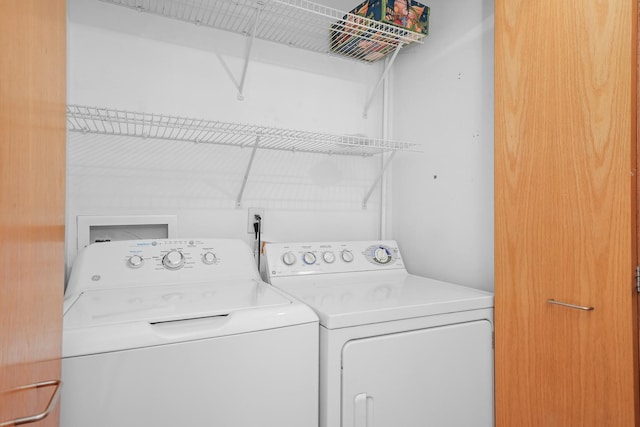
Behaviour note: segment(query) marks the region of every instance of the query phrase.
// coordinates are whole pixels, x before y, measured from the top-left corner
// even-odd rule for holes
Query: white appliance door
[[[426,426],[449,427],[493,427],[493,363],[492,326],[489,321],[480,320],[471,322],[355,340],[347,343],[343,349],[342,410],[342,427],[422,427]]]

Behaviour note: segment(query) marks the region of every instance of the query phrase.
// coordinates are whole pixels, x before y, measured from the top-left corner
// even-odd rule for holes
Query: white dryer
[[[320,319],[320,426],[325,427],[399,427],[422,427],[426,426],[451,427],[489,427],[494,425],[493,384],[493,294],[481,291],[408,274],[395,241],[376,242],[274,243],[265,245],[266,259],[265,272],[271,284],[312,307]]]
[[[312,310],[260,280],[250,249],[242,241],[217,239],[180,239],[99,243],[88,246],[76,259],[65,295],[63,337],[61,427],[155,427],[196,426],[251,427],[262,426],[297,427],[318,425],[318,319]]]

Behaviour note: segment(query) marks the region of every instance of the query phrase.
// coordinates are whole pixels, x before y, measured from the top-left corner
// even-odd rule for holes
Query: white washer
[[[232,427],[278,426],[295,427],[318,425],[318,319],[312,310],[260,280],[250,249],[242,241],[219,239],[125,241],[93,244],[80,253],[74,264],[65,298],[63,333],[61,427],[227,426]]]
[[[370,426],[381,427],[414,427],[430,425],[441,427],[489,427],[494,425],[493,386],[493,294],[409,274],[405,269],[396,241],[373,242],[302,243],[266,244],[266,272],[270,283],[312,307],[320,319],[320,426],[325,427]]]

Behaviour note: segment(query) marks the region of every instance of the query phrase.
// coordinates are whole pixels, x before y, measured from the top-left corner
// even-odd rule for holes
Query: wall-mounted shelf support
[[[376,94],[378,89],[388,74],[399,52],[402,48],[404,44],[398,44],[393,54],[386,64],[384,71],[371,92],[367,101],[365,105],[363,114],[363,118],[367,118],[368,110],[371,105]]]
[[[242,74],[238,89],[239,89],[238,96],[237,95],[238,100],[244,100],[244,95],[243,93],[246,76],[252,48],[254,40],[256,35],[259,19],[262,11],[264,7],[264,1],[259,0],[257,4],[253,25],[253,28],[249,37],[245,58]]]
[[[255,141],[254,146],[253,146],[248,165],[244,175],[240,190],[236,199],[236,207],[239,208],[241,207],[242,198],[246,185],[248,178],[255,156],[260,140],[260,135],[257,135]]]
[[[366,210],[368,201],[372,194],[374,190],[377,186],[381,180],[381,179],[396,153],[396,151],[393,151],[386,160],[378,175],[377,175],[376,179],[364,198],[362,204],[362,208]]]

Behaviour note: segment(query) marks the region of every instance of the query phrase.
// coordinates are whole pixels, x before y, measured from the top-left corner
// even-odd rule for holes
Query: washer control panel
[[[128,268],[137,269],[149,264],[154,268],[158,270],[163,270],[175,271],[184,268],[190,269],[195,268],[200,265],[205,266],[213,266],[221,262],[215,248],[201,240],[153,240],[151,241],[140,241],[130,245],[125,250],[125,264]]]
[[[393,241],[355,241],[349,242],[295,243],[266,243],[265,250],[267,276],[272,277],[276,276],[280,277],[301,274],[319,274],[394,269],[404,269],[404,267],[397,243]]]
[[[71,288],[86,289],[143,286],[147,284],[156,284],[183,282],[212,281],[224,278],[239,278],[260,279],[250,247],[240,240],[228,239],[156,239],[106,242],[91,244],[77,255],[82,262],[75,261],[67,290]]]

